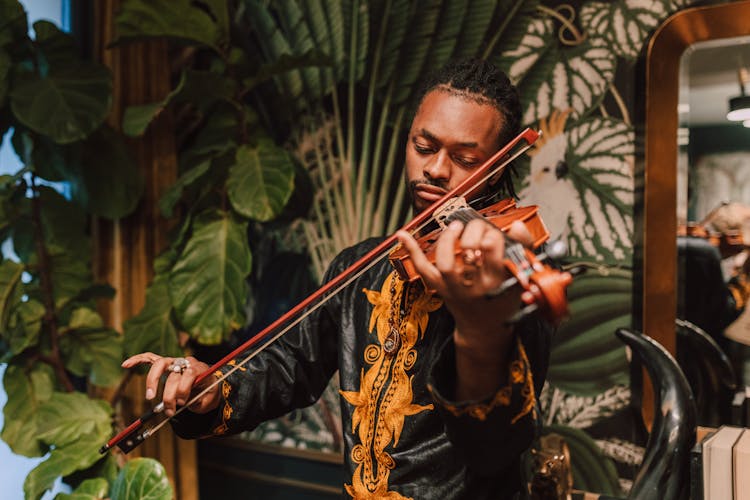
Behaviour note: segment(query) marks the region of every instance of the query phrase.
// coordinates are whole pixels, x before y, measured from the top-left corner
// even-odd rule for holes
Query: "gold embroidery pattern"
[[[511,364],[509,372],[510,378],[510,383],[498,391],[489,403],[480,403],[462,407],[446,404],[445,408],[455,416],[468,415],[483,422],[495,407],[510,405],[513,386],[522,383],[521,395],[523,399],[523,405],[519,413],[511,419],[511,424],[515,424],[520,419],[534,409],[535,401],[535,396],[533,384],[533,377],[525,350],[521,341],[517,339],[517,345],[519,353],[519,359],[514,360]]]
[[[232,388],[231,384],[225,379],[222,383],[221,387],[222,397],[224,401],[224,405],[222,409],[222,423],[212,430],[214,435],[220,435],[225,434],[228,430],[228,423],[234,410],[229,403],[229,398]],[[213,375],[218,379],[221,379],[224,375],[220,370],[216,370]],[[230,366],[236,366],[236,360],[232,360],[226,364]],[[246,371],[246,367],[240,367],[239,371]]]
[[[369,327],[370,332],[375,328],[377,341],[367,346],[364,352],[364,361],[371,366],[360,374],[360,391],[339,391],[345,400],[355,407],[352,418],[352,433],[358,433],[360,443],[354,446],[350,457],[357,466],[350,484],[345,485],[346,491],[355,499],[404,499],[402,495],[387,488],[390,472],[397,465],[385,448],[397,446],[404,423],[405,417],[433,409],[433,404],[423,405],[413,404],[412,376],[407,373],[415,365],[418,353],[414,346],[423,336],[429,320],[429,313],[438,309],[442,304],[442,300],[434,298],[431,294],[422,293],[417,286],[405,286],[394,271],[385,281],[380,292],[372,290],[363,290],[373,307]],[[387,355],[382,347],[391,331],[391,327],[397,327],[400,340],[399,348],[391,355]],[[400,313],[402,301],[406,312],[402,318]],[[397,324],[393,324],[393,317],[399,318]]]

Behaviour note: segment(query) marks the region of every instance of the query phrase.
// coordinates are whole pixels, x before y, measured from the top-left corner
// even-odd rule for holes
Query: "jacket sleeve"
[[[455,351],[452,336],[447,339],[437,360],[431,370],[429,387],[445,425],[447,434],[457,451],[461,453],[469,471],[479,476],[497,476],[517,467],[520,454],[530,446],[534,437],[536,425],[536,401],[544,382],[548,366],[552,326],[540,319],[533,317],[518,323],[515,333],[515,345],[512,353],[507,380],[498,383],[501,389],[484,401],[451,401],[455,391]]]
[[[320,396],[337,369],[338,361],[337,311],[340,307],[337,297],[333,297],[323,306],[314,311],[297,326],[247,362],[243,363],[246,353],[214,372],[215,381],[228,374],[219,384],[222,399],[217,409],[203,415],[185,410],[171,421],[176,434],[183,438],[194,438],[237,433],[255,428],[261,422],[281,416],[292,410],[313,404]],[[341,266],[334,264],[325,276],[327,281]]]

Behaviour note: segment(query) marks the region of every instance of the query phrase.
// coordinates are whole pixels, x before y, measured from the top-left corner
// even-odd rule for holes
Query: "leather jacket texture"
[[[215,411],[202,415],[184,412],[172,421],[176,434],[186,438],[233,434],[252,429],[260,423],[314,403],[335,374],[339,375],[344,443],[343,497],[364,498],[464,499],[513,498],[520,487],[520,454],[531,445],[536,425],[535,399],[542,387],[547,370],[552,327],[534,315],[519,322],[515,328],[516,341],[507,380],[497,382],[500,390],[481,401],[452,401],[453,387],[456,372],[453,339],[453,320],[440,299],[424,292],[420,284],[407,284],[398,279],[387,260],[375,265],[256,357],[239,367],[233,362],[219,370],[223,373],[236,368],[221,384],[222,402]],[[341,252],[330,266],[326,279],[331,279],[381,241],[373,238]]]

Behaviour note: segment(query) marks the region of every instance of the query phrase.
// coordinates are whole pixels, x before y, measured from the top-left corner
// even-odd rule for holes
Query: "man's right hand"
[[[208,370],[210,366],[191,356],[184,358],[163,357],[150,352],[145,352],[126,359],[121,366],[127,369],[144,364],[152,365],[147,375],[146,390],[146,399],[151,400],[156,396],[161,375],[167,374],[162,396],[166,415],[173,416],[178,406],[183,406],[190,401],[192,395],[200,392],[215,381],[214,377],[205,378],[198,387],[192,387],[197,376]],[[196,413],[206,413],[216,408],[220,401],[220,391],[217,383],[196,401],[191,404],[189,409]],[[187,360],[187,365],[176,371],[171,369],[179,359]]]

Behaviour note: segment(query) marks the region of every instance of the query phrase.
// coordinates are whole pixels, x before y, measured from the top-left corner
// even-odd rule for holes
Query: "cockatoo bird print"
[[[633,156],[633,133],[630,126],[614,119],[598,117],[586,118],[565,130],[571,110],[554,110],[549,116],[540,120],[539,125],[542,135],[529,153],[530,161],[529,173],[520,195],[522,205],[539,205],[541,216],[548,228],[552,240],[558,239],[567,243],[569,256],[610,261],[624,261],[630,258],[632,250]]]

